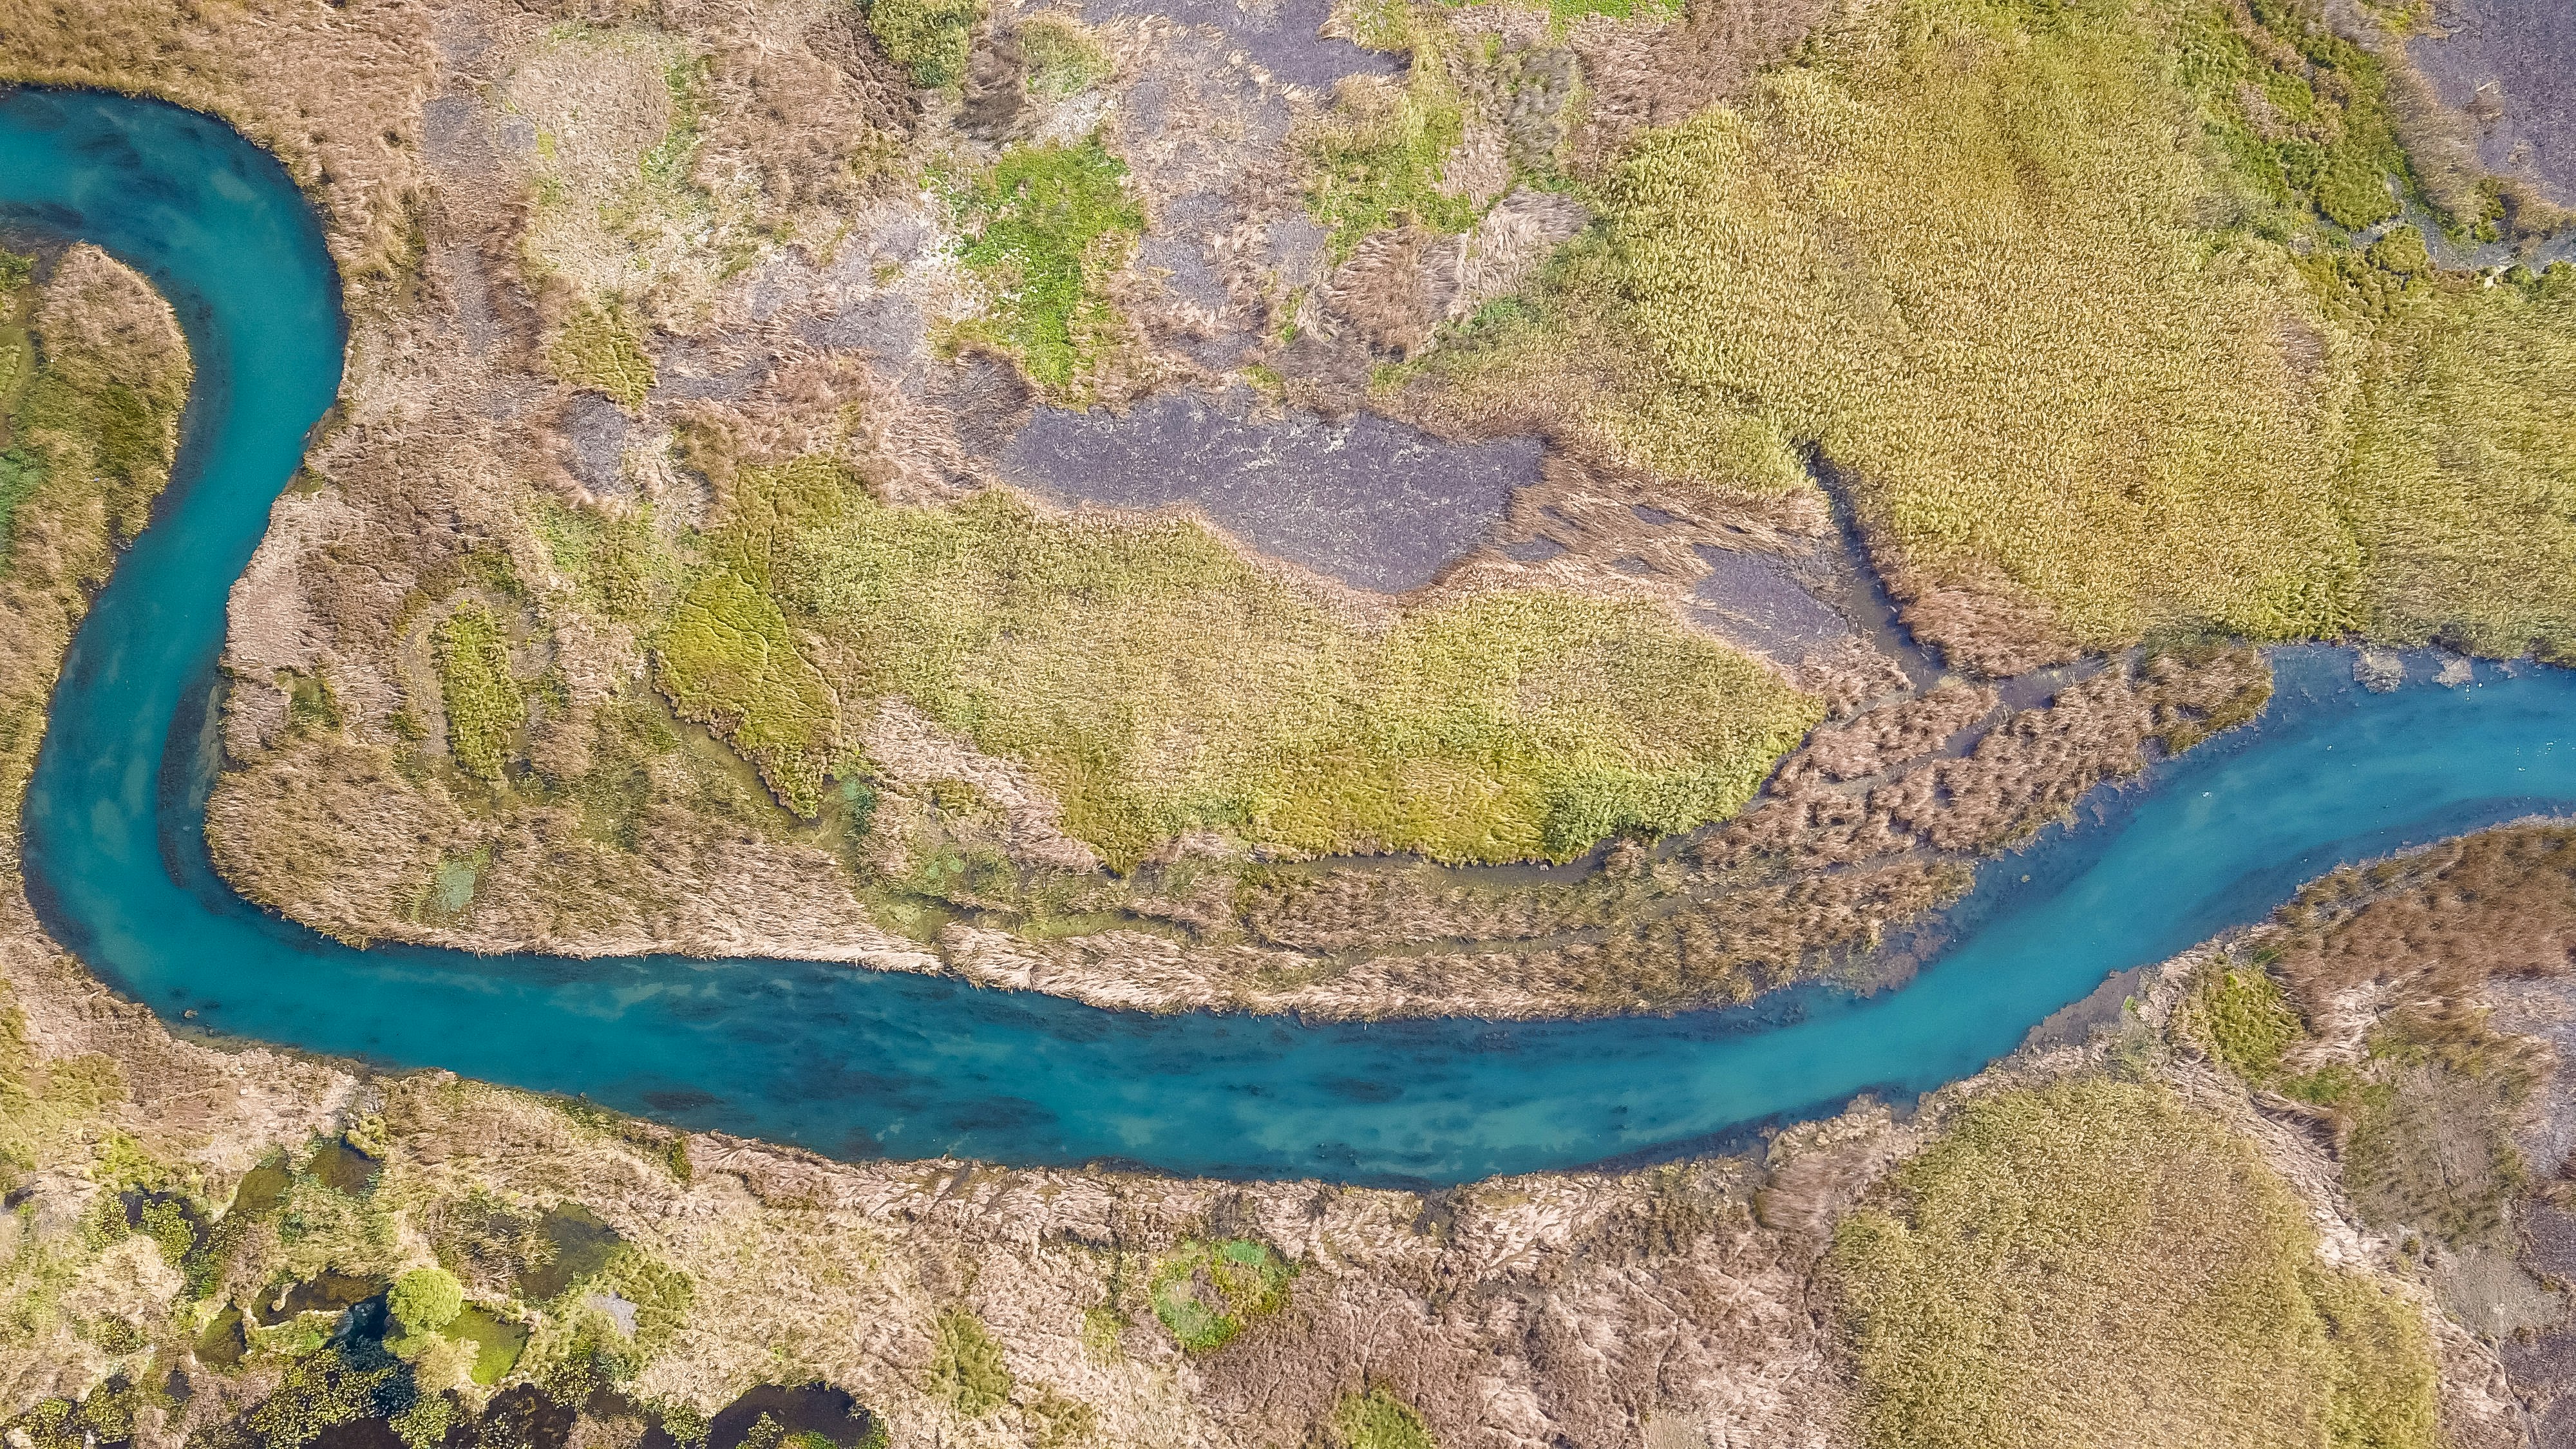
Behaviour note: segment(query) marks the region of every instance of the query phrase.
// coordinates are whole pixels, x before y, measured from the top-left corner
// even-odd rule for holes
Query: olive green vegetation
[[[443,1329],[460,1314],[464,1305],[462,1287],[454,1276],[443,1268],[429,1267],[410,1270],[395,1280],[388,1291],[388,1310],[406,1333],[429,1333]]]
[[[759,768],[790,807],[809,817],[816,812],[837,729],[831,690],[800,651],[784,614],[767,591],[727,566],[718,565],[701,573],[691,584],[666,628],[657,637],[657,677],[683,717],[711,725]]]
[[[473,1345],[476,1356],[468,1374],[474,1383],[488,1387],[496,1384],[515,1367],[530,1337],[525,1329],[486,1310],[467,1307],[445,1326],[451,1336]]]
[[[1384,1386],[1374,1386],[1364,1394],[1347,1394],[1336,1406],[1328,1424],[1335,1449],[1436,1449],[1436,1444],[1419,1414]]]
[[[579,602],[607,618],[627,623],[644,623],[653,608],[657,590],[669,582],[672,572],[670,557],[653,532],[652,510],[647,506],[608,515],[543,499],[536,504],[534,528],[552,563],[574,581]]]
[[[1236,1338],[1250,1322],[1285,1307],[1296,1269],[1267,1244],[1243,1238],[1211,1242],[1185,1241],[1155,1261],[1148,1278],[1147,1291],[1152,1310],[1186,1352],[1209,1352]]]
[[[1687,632],[1656,608],[1535,589],[1482,594],[1426,606],[1378,629],[1351,625],[1185,520],[1053,519],[999,490],[945,508],[886,507],[835,460],[814,456],[735,473],[724,520],[703,539],[709,562],[656,645],[657,677],[683,714],[710,722],[758,762],[781,796],[809,813],[839,747],[830,694],[849,712],[898,695],[991,754],[1023,762],[1061,804],[1063,826],[1122,869],[1193,827],[1303,851],[1408,850],[1449,861],[1573,857],[1607,834],[1673,832],[1734,812],[1821,710],[1735,651]]]
[[[2218,3],[2194,3],[2181,10],[2176,28],[2182,82],[2198,101],[2201,119],[2234,165],[2235,176],[2281,204],[2308,206],[2341,228],[2357,231],[2391,219],[2401,211],[2392,186],[2411,178],[2390,109],[2384,63],[2335,29],[2316,8],[2292,0],[2248,0],[2238,15]]]
[[[2512,1203],[2530,1183],[2513,1128],[2539,1077],[2525,1046],[2489,1028],[2480,1015],[2395,1011],[2368,1036],[2360,1060],[2294,1072],[2288,1059],[2309,1033],[2277,981],[2257,965],[2223,967],[2202,982],[2183,1006],[2183,1022],[2222,1062],[2252,1085],[2327,1109],[2340,1127],[2343,1187],[2364,1218],[2383,1230],[2422,1233],[2456,1247],[2505,1245]]]
[[[1914,0],[1868,13],[1727,105],[1641,139],[1592,189],[1603,223],[1565,255],[1525,316],[1471,331],[1441,366],[1465,386],[1524,390],[1561,377],[1590,428],[1646,466],[1729,490],[1805,489],[1799,457],[1811,447],[1831,460],[1913,581],[1958,583],[2038,604],[2075,643],[2104,648],[2176,627],[2274,639],[2363,631],[2410,643],[2438,637],[2489,652],[2563,651],[2576,625],[2576,273],[2486,281],[2430,272],[2401,235],[2364,251],[2344,228],[2394,215],[2404,173],[2375,60],[2287,2],[2231,13],[2201,0]]]
[[[604,303],[583,302],[574,308],[547,349],[546,358],[555,375],[569,385],[597,390],[631,412],[639,411],[656,380],[656,368],[637,319],[622,304],[612,301]]]
[[[944,1311],[936,1322],[934,1352],[929,1374],[929,1392],[947,1402],[962,1418],[979,1418],[993,1412],[1008,1402],[1016,1383],[1002,1359],[1001,1350],[980,1319],[966,1309],[954,1308]]]
[[[885,55],[907,68],[916,87],[933,90],[956,87],[965,77],[972,34],[985,15],[981,0],[872,0],[866,11],[868,27]]]
[[[2271,1085],[2281,1077],[2285,1054],[2306,1036],[2303,1024],[2276,981],[2259,968],[2230,965],[2220,968],[2196,992],[2185,1016],[2197,1022],[2219,1060],[2252,1083]]]
[[[1443,161],[1463,138],[1463,111],[1455,96],[1419,94],[1428,85],[1406,93],[1378,115],[1343,119],[1341,124],[1313,139],[1307,151],[1318,176],[1308,195],[1309,210],[1328,231],[1332,258],[1346,259],[1361,239],[1376,231],[1410,224],[1445,233],[1462,233],[1474,224],[1479,210],[1469,198],[1441,190]]]
[[[511,672],[506,633],[499,617],[487,606],[476,604],[461,608],[440,623],[433,633],[450,751],[460,769],[487,782],[500,783],[525,715],[524,694]]]
[[[1043,101],[1061,101],[1095,88],[1110,77],[1112,67],[1105,50],[1086,27],[1062,15],[1041,15],[1023,22],[1017,33],[1026,67],[1026,86],[1030,94]]]
[[[1104,149],[1096,135],[1076,144],[1016,145],[953,188],[949,199],[965,237],[960,260],[992,289],[993,299],[983,315],[958,327],[957,337],[998,346],[1018,357],[1032,379],[1057,396],[1079,396],[1081,376],[1107,347],[1117,315],[1103,292],[1108,280],[1126,261],[1143,227],[1143,213],[1127,189],[1127,167]]]
[[[1879,1449],[2004,1449],[2136,1443],[2398,1449],[2438,1445],[2430,1339],[2416,1306],[2317,1261],[2315,1230],[2303,1205],[2241,1140],[2155,1086],[2095,1078],[1986,1096],[1965,1106],[1953,1126],[1840,1225],[1830,1259],[1852,1341],[1866,1441]]]

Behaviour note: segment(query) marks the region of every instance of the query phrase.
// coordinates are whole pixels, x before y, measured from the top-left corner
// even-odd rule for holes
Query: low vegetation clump
[[[2305,1037],[2304,1026],[2276,982],[2260,968],[2230,965],[2220,968],[2195,995],[2185,1015],[2197,1023],[2220,1060],[2249,1081],[2268,1084],[2282,1076],[2285,1054]]]
[[[1436,232],[1461,233],[1473,226],[1482,208],[1462,191],[1447,184],[1446,164],[1464,137],[1466,111],[1436,52],[1424,50],[1430,39],[1407,26],[1404,33],[1418,49],[1405,89],[1396,92],[1357,89],[1345,97],[1345,103],[1304,139],[1304,158],[1311,178],[1306,201],[1315,220],[1328,230],[1330,253],[1336,261],[1348,256],[1364,236],[1386,229],[1414,224]]]
[[[2392,1449],[2438,1445],[2430,1338],[2415,1305],[2319,1261],[2308,1211],[2244,1141],[2154,1086],[2097,1079],[1993,1094],[1968,1104],[1952,1127],[1839,1226],[1831,1260],[1849,1325],[1868,1443],[1914,1449],[2145,1443]]]
[[[582,303],[565,322],[547,351],[547,358],[557,377],[572,386],[600,391],[630,412],[639,411],[656,380],[655,366],[638,323],[623,306],[612,301],[604,304]]]
[[[1348,1394],[1337,1404],[1328,1424],[1334,1449],[1436,1449],[1436,1444],[1418,1412],[1382,1385],[1370,1388],[1365,1394]]]
[[[501,619],[487,605],[473,604],[458,610],[438,625],[433,636],[439,670],[449,749],[460,770],[488,782],[501,783],[525,714],[524,695],[511,670],[507,636]]]
[[[931,91],[959,86],[965,77],[973,32],[984,16],[981,0],[871,0],[866,9],[868,29],[887,57],[906,68],[914,85]]]
[[[1296,1269],[1267,1244],[1252,1240],[1232,1239],[1211,1243],[1187,1241],[1157,1260],[1148,1278],[1147,1294],[1155,1314],[1185,1351],[1201,1353],[1218,1349],[1242,1332],[1249,1322],[1284,1308]]]
[[[1017,34],[1027,68],[1025,84],[1030,94],[1041,101],[1064,101],[1098,86],[1108,79],[1112,68],[1105,50],[1084,26],[1062,15],[1036,15],[1021,24]]]
[[[942,508],[882,505],[837,462],[810,456],[786,466],[741,468],[723,522],[704,540],[712,559],[657,643],[656,676],[684,715],[710,721],[754,759],[786,800],[810,811],[841,742],[862,733],[877,701],[898,696],[989,754],[1023,763],[1061,806],[1064,829],[1124,869],[1185,830],[1210,829],[1299,851],[1412,850],[1443,860],[1568,859],[1610,833],[1669,833],[1733,813],[1821,710],[1736,651],[1685,631],[1657,608],[1541,589],[1484,593],[1425,607],[1382,627],[1358,627],[1257,567],[1188,520],[1047,519],[1001,491]]]
[[[945,1401],[962,1418],[975,1419],[991,1414],[1008,1403],[1016,1383],[1002,1357],[1001,1348],[978,1317],[963,1308],[945,1310],[937,1319],[929,1388],[933,1395]]]
[[[965,238],[959,258],[992,292],[985,315],[960,326],[958,336],[997,345],[1019,358],[1030,377],[1055,395],[1078,396],[1083,378],[1113,343],[1117,316],[1104,291],[1109,277],[1124,265],[1143,226],[1143,212],[1127,190],[1125,165],[1107,152],[1096,136],[1075,144],[1016,145],[958,187],[950,198]]]

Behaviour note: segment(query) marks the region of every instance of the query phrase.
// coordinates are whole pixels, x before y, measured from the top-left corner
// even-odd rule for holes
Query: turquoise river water
[[[125,993],[212,1031],[404,1067],[432,1067],[851,1156],[955,1154],[1014,1163],[1127,1162],[1178,1172],[1434,1183],[1681,1153],[1768,1121],[1828,1111],[1866,1090],[1904,1097],[1975,1072],[2115,970],[2155,961],[2266,911],[2323,868],[2491,822],[2576,807],[2576,674],[2482,669],[2475,687],[2360,694],[2340,650],[2281,651],[2279,695],[2262,723],[2151,771],[2146,785],[2088,801],[2085,820],[1986,868],[1948,949],[1902,988],[1867,997],[1802,988],[1748,1011],[1549,1024],[1440,1020],[1356,1026],[1198,1013],[1159,1017],[1103,1011],[1049,997],[795,961],[493,957],[398,947],[353,950],[242,902],[210,870],[201,835],[225,603],[340,379],[344,334],[335,273],[311,212],[279,163],[219,123],[154,101],[22,89],[0,96],[0,229],[94,242],[149,275],[177,307],[199,366],[178,470],[150,525],[123,560],[72,644],[24,810],[25,873],[47,927]]]

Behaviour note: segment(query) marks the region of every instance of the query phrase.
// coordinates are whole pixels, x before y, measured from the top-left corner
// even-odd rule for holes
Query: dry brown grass
[[[2307,887],[2278,914],[2277,958],[2272,963],[2305,1016],[2322,1026],[2338,1015],[2337,996],[2365,987],[2387,1000],[2423,995],[2451,1001],[2469,1000],[2489,979],[2563,975],[2576,963],[2576,828],[2527,824],[2482,832],[2382,862],[2339,870]]]
[[[414,262],[411,219],[421,200],[419,117],[433,63],[428,10],[405,0],[254,0],[205,7],[178,0],[8,0],[0,5],[0,78],[154,94],[224,117],[281,157],[322,211],[334,257],[362,301],[396,283]]]

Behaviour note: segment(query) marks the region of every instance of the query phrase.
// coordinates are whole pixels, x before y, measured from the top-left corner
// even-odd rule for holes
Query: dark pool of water
[[[1366,1025],[1194,1013],[1148,1017],[942,980],[787,961],[485,957],[407,947],[355,951],[242,903],[210,870],[201,835],[225,602],[340,375],[336,281],[309,211],[275,161],[215,122],[153,102],[22,90],[0,99],[0,226],[92,239],[150,274],[178,308],[200,366],[179,468],[152,524],[124,559],[73,643],[24,811],[29,887],[49,928],[117,987],[173,1018],[189,1008],[214,1031],[404,1066],[430,1066],[842,1154],[965,1155],[1023,1164],[1112,1159],[1181,1172],[1435,1182],[1684,1152],[1769,1119],[1828,1110],[1864,1091],[1911,1094],[1974,1072],[2113,971],[2153,961],[2266,911],[2324,868],[2500,820],[2576,806],[2576,675],[2482,671],[2476,688],[2358,692],[2340,650],[2278,654],[2280,689],[2264,722],[2149,772],[2147,788],[2094,798],[2083,824],[1984,871],[1954,945],[1903,988],[1864,999],[1817,988],[1784,993],[1752,1011],[1558,1024],[1442,1019]]]

